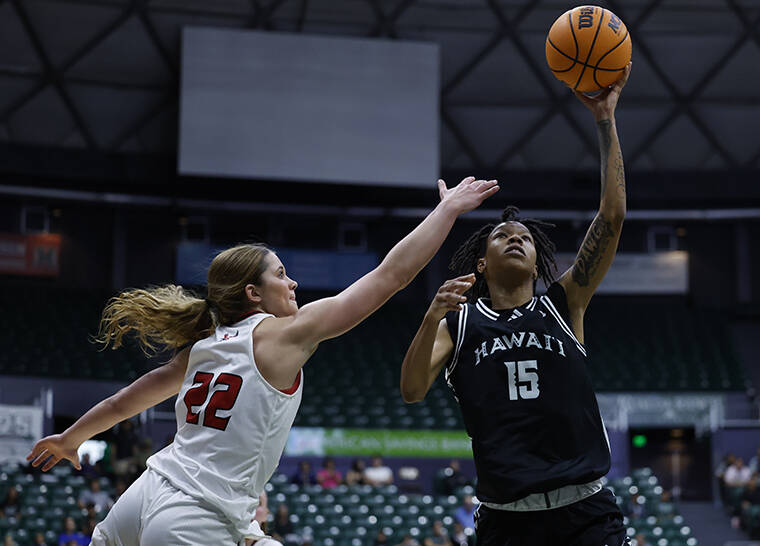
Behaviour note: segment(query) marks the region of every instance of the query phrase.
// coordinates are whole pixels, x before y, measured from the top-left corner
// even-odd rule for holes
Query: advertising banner
[[[285,455],[291,456],[314,455],[337,455],[370,456],[378,453],[383,456],[452,458],[465,457],[472,457],[471,442],[464,430],[402,430],[380,429],[354,429],[294,427],[291,431],[285,450]]]
[[[59,273],[61,238],[60,234],[43,234],[25,235],[0,233],[0,273],[14,274],[18,275],[56,277]]]

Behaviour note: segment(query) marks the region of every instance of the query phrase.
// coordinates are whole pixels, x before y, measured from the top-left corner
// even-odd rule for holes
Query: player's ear
[[[484,271],[486,266],[486,262],[485,258],[479,258],[476,266],[478,273],[483,274]]]
[[[256,304],[260,304],[262,300],[261,294],[256,286],[252,284],[247,284],[245,287],[245,293],[248,300]]]
[[[537,266],[534,266],[533,280],[535,281],[538,279],[539,273],[538,275],[538,270]]]

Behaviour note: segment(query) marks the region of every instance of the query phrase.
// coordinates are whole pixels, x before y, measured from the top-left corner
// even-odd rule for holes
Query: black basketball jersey
[[[462,311],[448,313],[445,318],[455,347],[444,374],[459,403],[467,431],[471,439],[478,480],[477,495],[480,501],[505,504],[535,493],[547,492],[567,485],[588,483],[606,474],[610,467],[609,443],[586,367],[586,351],[571,330],[566,295],[563,286],[554,282],[545,295],[533,298],[526,304],[513,309],[493,311],[485,298],[464,306]]]

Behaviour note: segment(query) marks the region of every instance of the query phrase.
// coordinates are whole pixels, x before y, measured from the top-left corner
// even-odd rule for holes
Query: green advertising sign
[[[285,450],[285,455],[295,456],[306,455],[343,455],[368,456],[374,454],[380,454],[384,456],[453,458],[472,457],[471,442],[465,431],[363,429],[320,428],[294,427],[291,431]]]

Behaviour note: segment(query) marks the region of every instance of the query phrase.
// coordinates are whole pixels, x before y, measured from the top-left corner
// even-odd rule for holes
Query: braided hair
[[[485,255],[488,237],[497,224],[487,224],[474,233],[456,250],[449,264],[449,269],[459,276],[475,272],[476,279],[473,287],[464,294],[471,300],[483,297],[489,297],[489,291],[484,275],[477,271],[477,261]],[[501,222],[518,222],[524,225],[529,231],[534,240],[536,251],[536,263],[539,276],[547,286],[554,281],[554,275],[557,269],[554,254],[556,247],[543,230],[556,225],[536,219],[520,218],[518,208],[510,205],[505,208],[501,216]]]

